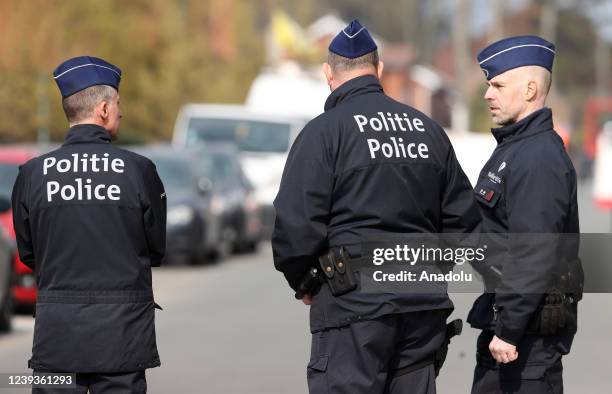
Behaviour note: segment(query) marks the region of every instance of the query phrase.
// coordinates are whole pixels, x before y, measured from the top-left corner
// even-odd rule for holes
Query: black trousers
[[[432,394],[436,393],[434,368],[432,362],[408,373],[402,373],[411,367],[433,359],[434,354],[443,342],[445,336],[446,320],[449,310],[432,310],[385,316],[377,319],[357,322],[344,327],[329,329],[314,333],[312,339],[311,358],[307,370],[308,385],[310,394]]]
[[[494,335],[493,331],[482,331],[477,340],[477,357],[472,390],[472,394],[506,393],[519,394],[563,394],[562,361],[562,356],[568,354],[573,340],[573,335],[550,336],[527,335],[518,343],[517,350],[519,355],[517,360],[511,363],[498,365],[491,355],[488,346]]]
[[[145,394],[147,390],[145,371],[136,371],[138,372],[124,373],[101,374],[93,373],[76,373],[76,388],[72,389],[60,388],[32,388],[32,394],[85,394],[89,392],[91,394]]]

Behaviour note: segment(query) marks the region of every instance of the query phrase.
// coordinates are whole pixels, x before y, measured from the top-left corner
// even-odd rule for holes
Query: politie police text
[[[104,153],[100,158],[96,153],[90,155],[86,153],[81,154],[73,153],[71,159],[62,159],[58,160],[54,157],[48,157],[43,160],[43,175],[48,175],[53,169],[58,173],[75,173],[81,174],[105,172],[111,171],[120,174],[124,172],[124,161],[119,158],[110,158],[108,153]],[[46,185],[47,197],[47,202],[52,202],[54,198],[60,198],[65,201],[76,200],[111,200],[116,201],[120,200],[121,188],[117,185],[93,184],[91,178],[76,177],[73,184],[62,185],[57,181],[48,181]]]
[[[426,130],[422,120],[418,118],[409,118],[407,114],[389,113],[378,112],[377,116],[369,118],[367,116],[359,114],[353,116],[359,128],[360,132],[373,131],[378,132],[382,131],[403,132],[417,132],[424,133]],[[429,158],[428,146],[424,143],[404,142],[403,137],[393,136],[386,142],[382,142],[378,139],[374,138],[368,138],[367,141],[369,152],[372,159],[379,157],[381,153],[385,158],[408,158],[415,159],[420,158],[425,159]]]

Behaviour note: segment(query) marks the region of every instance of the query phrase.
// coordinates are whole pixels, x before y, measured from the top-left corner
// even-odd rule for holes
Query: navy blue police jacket
[[[477,299],[468,318],[473,327],[494,330],[497,336],[509,343],[516,345],[525,334],[529,333],[528,329],[547,291],[557,286],[557,280],[564,275],[569,275],[569,286],[581,297],[582,270],[578,256],[578,238],[579,228],[576,173],[561,139],[553,129],[552,112],[548,107],[533,113],[515,124],[493,129],[492,133],[498,144],[492,155],[482,170],[474,190],[483,217],[482,232],[499,244],[500,253],[487,263],[498,268],[499,277],[488,275],[487,286],[490,291]],[[495,316],[494,305],[500,314]]]
[[[84,373],[107,373],[136,371],[160,365],[154,326],[155,304],[153,299],[151,267],[159,265],[165,251],[166,211],[165,191],[153,163],[145,157],[112,146],[110,136],[104,128],[89,123],[71,127],[63,145],[59,149],[33,159],[21,166],[13,191],[12,202],[17,243],[21,260],[35,271],[38,291],[32,356],[28,364],[33,370]]]
[[[373,76],[362,76],[348,81],[332,92],[325,104],[325,112],[307,124],[296,139],[289,153],[278,194],[274,202],[276,218],[272,241],[275,267],[284,274],[290,286],[295,289],[309,268],[316,265],[318,256],[333,248],[345,247],[352,257],[362,256],[362,243],[372,237],[414,233],[471,232],[477,229],[480,219],[472,188],[460,166],[447,136],[442,128],[422,113],[385,95],[378,79]],[[364,319],[371,319],[388,314],[421,310],[452,309],[453,305],[447,294],[426,294],[381,292],[365,293],[360,288],[338,297],[331,296],[328,286],[324,285],[314,297],[310,310],[311,331],[340,326]]]

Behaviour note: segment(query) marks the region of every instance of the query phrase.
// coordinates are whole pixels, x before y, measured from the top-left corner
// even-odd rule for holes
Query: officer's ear
[[[96,114],[103,120],[107,120],[109,116],[109,102],[106,100],[102,100],[104,101],[99,102],[96,107]]]
[[[383,71],[384,69],[384,62],[379,60],[378,64],[376,68],[376,73],[379,80],[382,78]]]
[[[532,79],[528,79],[527,82],[525,89],[525,97],[526,101],[530,102],[536,100],[538,96],[538,85],[536,81]]]
[[[328,85],[331,88],[333,80],[333,76],[332,67],[326,62],[324,62],[322,66],[322,69],[327,81]]]
[[[99,119],[106,120],[108,117],[108,104],[106,101],[102,100],[97,104],[96,105],[94,112],[96,118],[101,118]]]

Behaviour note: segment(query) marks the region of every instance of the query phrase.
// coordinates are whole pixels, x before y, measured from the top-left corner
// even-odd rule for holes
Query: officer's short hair
[[[106,101],[111,99],[118,93],[113,87],[105,85],[95,85],[82,90],[67,97],[62,100],[63,108],[68,121],[71,122],[77,122],[85,119],[91,116],[96,105],[102,101]]]
[[[333,71],[348,71],[356,69],[360,69],[368,66],[377,67],[379,62],[379,57],[378,52],[379,51],[375,50],[362,56],[353,59],[344,57],[330,51],[328,53],[328,58],[327,62],[331,67]]]

